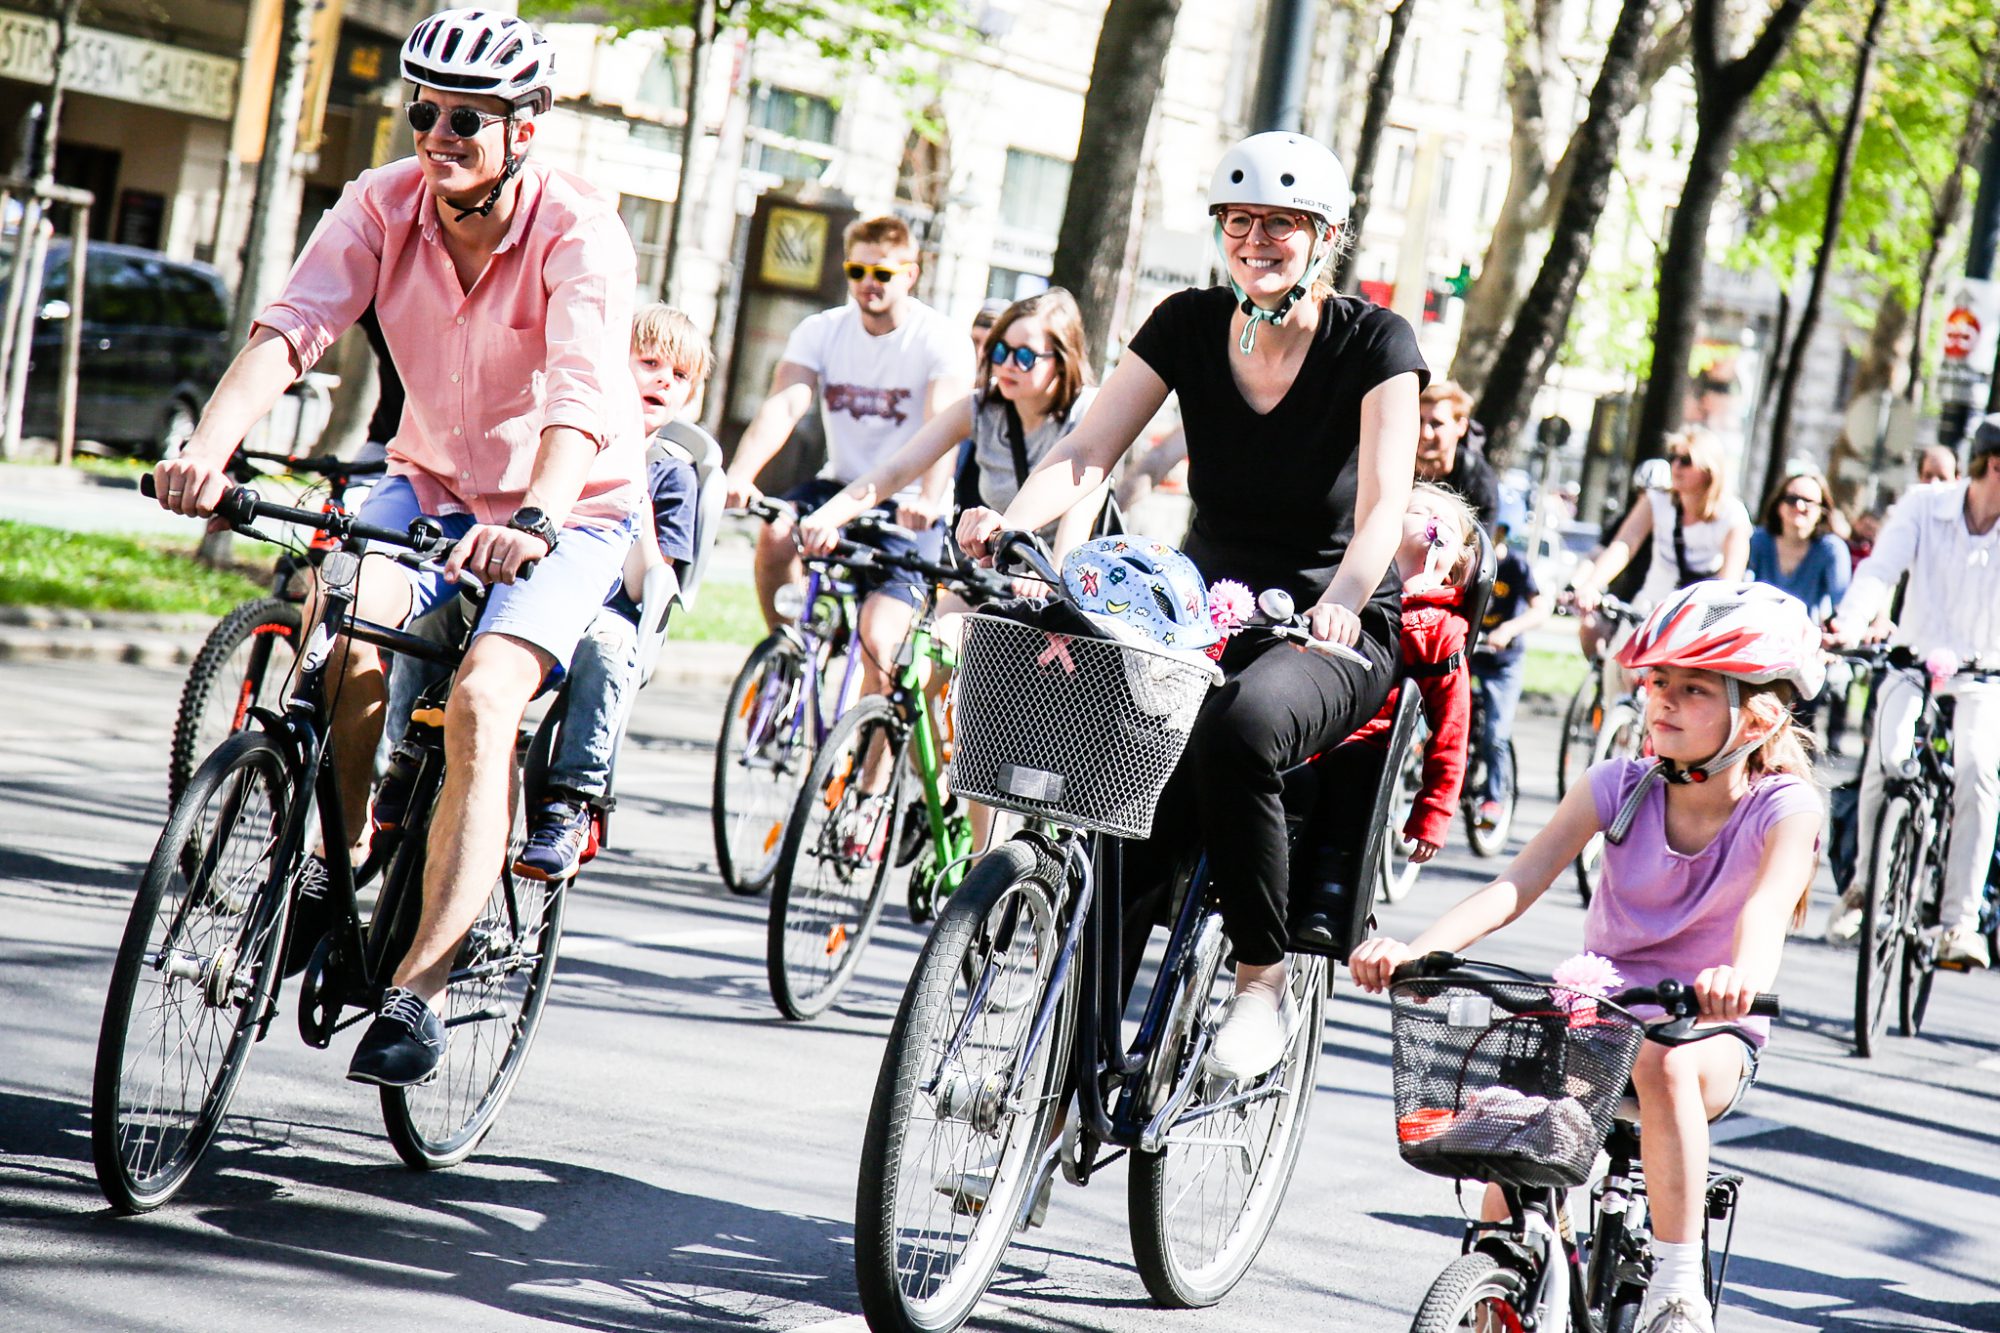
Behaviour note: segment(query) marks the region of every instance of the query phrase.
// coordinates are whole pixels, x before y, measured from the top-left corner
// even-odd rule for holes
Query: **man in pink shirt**
[[[399,530],[420,514],[435,517],[459,540],[441,574],[416,572],[381,558],[366,559],[355,614],[398,626],[448,597],[462,571],[493,589],[449,700],[445,729],[448,763],[440,804],[454,815],[431,825],[421,923],[350,1066],[350,1079],[396,1087],[422,1082],[443,1058],[444,1030],[430,1003],[444,990],[453,958],[500,872],[509,828],[513,739],[526,706],[550,670],[564,664],[622,568],[643,490],[643,426],[628,359],[636,261],[613,200],[579,180],[526,162],[538,115],[551,106],[552,48],[530,25],[493,11],[453,10],[424,19],[406,41],[401,58],[417,155],[362,174],[316,228],[279,299],[266,309],[216,391],[184,452],[154,471],[162,506],[187,515],[211,514],[228,486],[221,469],[250,427],[372,302],[408,393],[400,427],[389,445],[390,473],[360,511],[364,522]],[[351,641],[333,697],[336,765],[350,841],[362,840],[384,696],[380,651]],[[306,858],[288,968],[301,967],[327,924],[324,863]],[[515,581],[529,561],[539,562],[533,580]]]

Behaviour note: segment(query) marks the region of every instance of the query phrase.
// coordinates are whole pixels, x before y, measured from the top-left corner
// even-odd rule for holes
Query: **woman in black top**
[[[1135,337],[1083,423],[1042,461],[1003,516],[980,508],[962,517],[958,537],[977,556],[1002,529],[1035,530],[1102,483],[1170,393],[1179,394],[1196,516],[1185,549],[1207,580],[1236,579],[1256,592],[1281,587],[1306,608],[1316,638],[1356,649],[1368,665],[1250,634],[1234,640],[1221,662],[1229,680],[1206,702],[1155,826],[1165,831],[1188,824],[1169,817],[1168,803],[1193,802],[1238,959],[1236,989],[1208,1058],[1214,1073],[1248,1080],[1275,1066],[1284,1049],[1288,874],[1281,773],[1346,737],[1377,712],[1391,685],[1400,619],[1399,585],[1392,565],[1413,478],[1419,394],[1429,375],[1407,322],[1387,310],[1333,293],[1319,276],[1339,246],[1350,197],[1344,171],[1328,149],[1302,136],[1276,132],[1254,136],[1230,150],[1216,172],[1209,199],[1230,287],[1183,291],[1161,303]]]

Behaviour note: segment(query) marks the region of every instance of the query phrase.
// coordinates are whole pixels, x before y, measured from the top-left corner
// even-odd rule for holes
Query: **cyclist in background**
[[[1972,435],[1966,479],[1917,487],[1892,508],[1867,559],[1857,568],[1828,635],[1832,642],[1846,645],[1865,637],[1906,573],[1909,579],[1891,640],[1927,663],[2000,665],[2000,461],[2000,414],[1985,417]],[[1956,699],[1953,725],[1954,808],[1946,871],[1946,902],[1938,962],[1950,966],[1991,966],[1988,946],[1977,927],[1977,915],[1994,849],[1996,819],[2000,819],[2000,684],[1946,680],[1937,690]],[[1889,673],[1874,703],[1873,758],[1863,767],[1859,811],[1861,865],[1869,865],[1888,774],[1900,767],[1910,752],[1922,706],[1922,685],[1902,672]],[[1830,938],[1847,941],[1859,932],[1865,886],[1846,891],[1829,927]]]
[[[919,268],[916,244],[901,219],[885,216],[854,222],[844,232],[845,271],[852,298],[848,304],[810,316],[794,328],[774,374],[772,390],[747,427],[727,468],[729,506],[739,508],[762,496],[755,479],[780,450],[817,395],[826,438],[826,461],[819,476],[782,496],[802,513],[810,512],[890,458],[944,407],[966,395],[965,334],[912,294]],[[927,592],[915,573],[893,570],[861,577],[862,689],[869,694],[887,691],[899,649]],[[927,473],[897,491],[884,510],[918,537],[869,536],[869,544],[935,560],[941,551],[942,532],[935,530],[951,504],[951,456],[948,452]],[[767,624],[777,627],[776,591],[803,578],[790,520],[767,522],[759,534],[755,570],[759,599]]]
[[[1507,743],[1524,684],[1525,633],[1549,621],[1555,607],[1555,594],[1540,587],[1523,552],[1508,543],[1511,521],[1504,517],[1495,530],[1496,577],[1483,621],[1483,631],[1471,663],[1472,682],[1482,702],[1471,744],[1484,764],[1485,788],[1478,794],[1477,816],[1483,827],[1494,828],[1501,813],[1500,796],[1513,785],[1515,776],[1506,767],[1511,761]]]
[[[1654,1272],[1637,1323],[1638,1333],[1713,1333],[1702,1262],[1709,1123],[1730,1111],[1753,1082],[1769,1020],[1747,1017],[1751,1000],[1774,985],[1787,930],[1801,921],[1814,873],[1822,807],[1806,750],[1791,721],[1790,698],[1815,694],[1824,676],[1818,632],[1798,600],[1765,585],[1709,582],[1672,594],[1628,641],[1617,659],[1624,668],[1650,674],[1645,720],[1656,758],[1607,760],[1567,794],[1553,817],[1497,880],[1465,899],[1407,945],[1382,936],[1361,944],[1348,961],[1358,985],[1379,992],[1398,964],[1432,950],[1459,952],[1523,915],[1596,833],[1606,833],[1602,880],[1586,915],[1583,948],[1617,969],[1608,990],[1692,977],[1704,1020],[1739,1024],[1754,1034],[1744,1042],[1716,1040],[1675,1047],[1646,1043],[1633,1074],[1640,1105],[1642,1159],[1653,1222]],[[1489,1221],[1508,1216],[1497,1187],[1489,1187],[1482,1214]]]
[[[1490,528],[1498,517],[1499,496],[1497,478],[1473,439],[1476,426],[1471,417],[1473,402],[1471,395],[1454,382],[1447,380],[1429,384],[1421,394],[1416,479],[1446,485],[1472,505],[1481,524]]]
[[[1038,530],[1102,485],[1171,393],[1179,395],[1196,516],[1185,550],[1204,580],[1235,579],[1255,591],[1281,587],[1304,609],[1316,639],[1352,648],[1366,663],[1333,653],[1302,651],[1274,636],[1238,635],[1220,660],[1229,680],[1207,698],[1156,816],[1154,839],[1127,848],[1129,884],[1164,886],[1190,835],[1200,833],[1237,960],[1235,987],[1207,1059],[1217,1076],[1251,1080],[1277,1065],[1292,1034],[1285,961],[1289,943],[1289,856],[1281,796],[1284,771],[1346,738],[1379,709],[1393,681],[1400,621],[1400,589],[1391,563],[1401,537],[1413,477],[1419,394],[1429,374],[1408,323],[1382,307],[1334,293],[1322,274],[1344,244],[1351,195],[1345,171],[1329,149],[1301,135],[1271,131],[1242,140],[1225,154],[1212,179],[1208,202],[1229,285],[1172,294],[1153,311],[1104,385],[1087,419],[1043,460],[1002,515],[981,507],[961,517],[958,537],[969,552],[984,557],[1002,529]]]
[[[624,562],[641,493],[643,427],[627,357],[637,264],[613,196],[527,159],[537,121],[552,103],[553,49],[531,25],[492,11],[459,9],[422,20],[401,48],[416,155],[361,174],[315,229],[278,300],[266,308],[214,394],[184,454],[154,471],[162,505],[180,514],[211,514],[228,488],[221,467],[249,428],[372,302],[408,397],[386,477],[359,511],[362,522],[397,530],[428,514],[459,540],[442,571],[416,571],[377,555],[365,559],[354,610],[361,618],[398,627],[453,594],[462,573],[492,589],[449,701],[445,731],[448,763],[440,801],[455,817],[432,822],[419,928],[349,1066],[355,1081],[407,1087],[431,1075],[444,1055],[445,1032],[429,1001],[443,990],[462,941],[501,871],[508,834],[515,735],[526,705],[551,670],[566,663]],[[347,642],[334,691],[335,763],[351,842],[360,842],[383,707],[382,656],[370,645]],[[325,864],[310,855],[301,871],[300,910],[324,922]],[[532,581],[516,581],[528,561],[540,562]]]

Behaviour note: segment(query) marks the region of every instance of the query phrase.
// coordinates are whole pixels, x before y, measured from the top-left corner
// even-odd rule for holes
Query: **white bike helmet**
[[[1275,310],[1267,311],[1253,303],[1232,276],[1230,284],[1248,320],[1238,348],[1246,354],[1253,349],[1258,322],[1282,323],[1299,300],[1305,295],[1331,255],[1334,230],[1347,219],[1353,198],[1347,174],[1337,157],[1323,145],[1303,135],[1282,131],[1271,131],[1249,136],[1227,151],[1215,170],[1209,193],[1209,213],[1216,218],[1215,237],[1218,253],[1222,253],[1221,212],[1233,204],[1290,209],[1306,213],[1314,219],[1315,240],[1307,270]]]
[[[513,16],[491,10],[469,8],[444,11],[421,21],[410,33],[401,50],[401,75],[410,84],[442,91],[499,97],[510,105],[509,136],[503,143],[503,170],[482,204],[459,209],[457,220],[490,214],[508,180],[518,172],[523,160],[511,150],[511,119],[517,113],[543,114],[549,110],[553,101],[554,48],[533,26]]]
[[[1742,684],[1789,683],[1802,699],[1817,696],[1826,676],[1820,633],[1801,600],[1772,586],[1756,582],[1700,581],[1677,592],[1656,608],[1617,654],[1618,665],[1632,672],[1668,665],[1716,672],[1723,677],[1731,727],[1719,752],[1706,761],[1683,770],[1663,758],[1633,790],[1605,836],[1613,843],[1623,842],[1647,789],[1656,778],[1677,784],[1703,781],[1743,760],[1762,740],[1737,743]]]
[[[1080,610],[1133,627],[1164,647],[1172,649],[1201,649],[1215,643],[1220,638],[1209,617],[1206,588],[1192,562],[1183,553],[1159,541],[1123,536],[1098,538],[1078,545],[1064,559],[1062,573],[1065,590]]]

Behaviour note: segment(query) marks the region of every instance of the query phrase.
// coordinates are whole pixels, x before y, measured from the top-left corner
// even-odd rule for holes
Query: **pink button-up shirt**
[[[414,157],[361,173],[314,230],[281,295],[256,321],[284,337],[306,369],[373,303],[406,393],[406,406],[389,452],[389,474],[406,476],[429,514],[470,513],[481,522],[504,524],[522,504],[545,428],[570,426],[595,440],[599,451],[568,521],[572,524],[607,525],[634,513],[643,494],[644,432],[629,356],[637,261],[614,202],[577,177],[530,164],[522,169],[519,199],[507,235],[470,291],[463,290],[443,240],[435,205]]]

